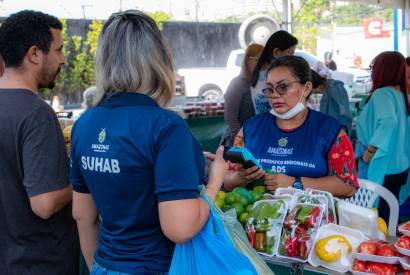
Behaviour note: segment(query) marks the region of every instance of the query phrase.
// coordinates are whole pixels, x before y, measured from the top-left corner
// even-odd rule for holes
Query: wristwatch
[[[302,182],[301,177],[295,177],[295,178],[294,182],[292,186],[293,188],[303,190],[304,188],[304,186]]]

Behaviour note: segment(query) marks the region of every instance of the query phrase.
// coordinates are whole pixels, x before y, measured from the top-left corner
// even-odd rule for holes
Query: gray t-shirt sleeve
[[[238,118],[241,106],[241,103],[243,95],[246,91],[246,82],[240,80],[239,78],[234,78],[231,82],[229,86],[225,95],[225,120],[230,130],[236,133],[240,130],[241,126],[242,126]]]
[[[47,106],[41,106],[28,115],[20,126],[21,140],[20,146],[23,166],[22,166],[24,178],[23,183],[29,197],[58,190],[64,188],[69,184],[68,177],[68,156],[66,150],[62,133],[56,116],[52,109]]]

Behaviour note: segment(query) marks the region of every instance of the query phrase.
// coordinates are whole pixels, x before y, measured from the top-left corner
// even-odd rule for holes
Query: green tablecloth
[[[220,140],[222,136],[225,132],[227,128],[224,120],[224,116],[212,116],[208,117],[201,117],[185,119],[194,136],[198,141],[201,145],[204,151],[215,152],[219,144]]]

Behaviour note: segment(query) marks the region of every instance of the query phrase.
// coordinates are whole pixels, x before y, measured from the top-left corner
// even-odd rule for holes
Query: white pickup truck
[[[185,87],[185,96],[190,97],[202,97],[203,99],[211,101],[216,100],[224,94],[231,80],[239,74],[242,60],[245,52],[241,49],[234,50],[230,53],[225,67],[214,67],[192,68],[182,68],[177,71],[177,74],[184,77]]]
[[[244,49],[238,49],[232,51],[229,55],[226,67],[215,67],[193,68],[182,68],[177,71],[177,74],[183,77],[185,84],[185,96],[190,97],[201,97],[205,100],[212,101],[220,99],[226,91],[227,88],[231,80],[239,74],[241,66],[241,63],[244,57]],[[337,71],[332,72],[331,77],[346,82],[364,82],[369,80],[370,76],[367,71],[359,69],[342,69]],[[315,68],[320,60],[315,56],[300,50],[296,50],[295,55],[303,57],[309,64],[313,68]]]

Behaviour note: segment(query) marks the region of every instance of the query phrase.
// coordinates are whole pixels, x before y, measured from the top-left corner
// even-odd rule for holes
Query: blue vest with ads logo
[[[341,128],[340,124],[336,119],[310,109],[304,123],[298,128],[288,132],[282,130],[277,126],[275,117],[269,113],[260,114],[247,121],[244,126],[244,140],[245,146],[255,157],[265,169],[269,169],[275,173],[282,173],[291,176],[307,177],[316,178],[328,175],[328,154]]]

